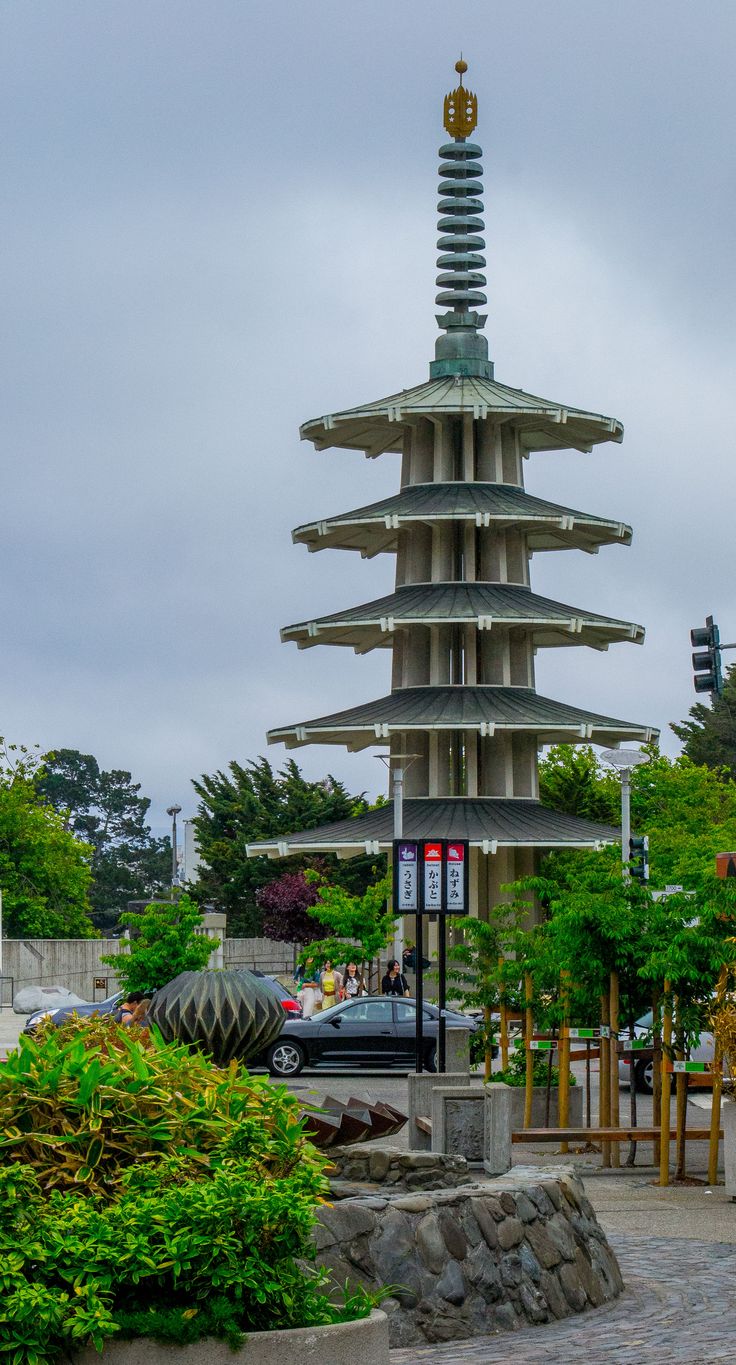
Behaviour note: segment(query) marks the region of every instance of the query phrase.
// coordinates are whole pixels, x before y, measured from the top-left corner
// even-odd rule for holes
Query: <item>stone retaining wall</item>
[[[449,1190],[350,1199],[321,1209],[315,1235],[319,1261],[340,1285],[395,1286],[394,1295],[382,1305],[389,1314],[390,1344],[395,1347],[466,1338],[565,1317],[615,1298],[623,1287],[618,1265],[578,1178],[570,1168],[517,1168],[506,1176]]]
[[[353,1146],[331,1149],[329,1154],[334,1170],[330,1175],[330,1184],[334,1196],[340,1198],[369,1195],[381,1191],[386,1187],[393,1191],[453,1188],[471,1182],[466,1159],[462,1156],[401,1149],[383,1145],[357,1144]]]

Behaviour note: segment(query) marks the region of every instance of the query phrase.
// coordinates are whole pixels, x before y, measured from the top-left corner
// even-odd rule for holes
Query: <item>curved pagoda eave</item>
[[[541,597],[522,585],[470,582],[412,584],[401,587],[385,597],[334,614],[284,627],[281,631],[282,641],[294,641],[301,650],[319,644],[350,646],[360,653],[392,645],[396,629],[416,626],[474,624],[479,630],[524,628],[530,635],[535,647],[553,647],[584,644],[603,651],[611,643],[623,641],[644,642],[644,628],[638,624],[605,617]]]
[[[602,545],[617,543],[628,545],[632,539],[632,528],[624,523],[582,512],[535,497],[516,485],[458,482],[412,484],[394,495],[376,503],[298,527],[291,533],[294,543],[306,544],[311,553],[327,548],[359,551],[365,559],[380,553],[397,551],[400,530],[418,523],[431,526],[447,522],[465,522],[478,528],[517,529],[526,533],[528,547],[531,552],[576,548],[595,554]]]
[[[573,449],[589,452],[595,444],[608,441],[622,442],[624,426],[616,419],[585,411],[512,388],[490,379],[455,375],[439,378],[364,405],[310,420],[301,426],[300,435],[321,450],[333,447],[361,450],[370,458],[390,451],[402,452],[405,427],[423,418],[470,415],[477,420],[493,419],[508,423],[519,431],[526,452]]]
[[[435,838],[439,829],[446,838],[464,839],[487,855],[493,855],[501,848],[557,849],[562,848],[593,848],[620,841],[620,829],[547,809],[536,800],[457,797],[408,798],[403,804],[404,836],[408,839]],[[247,845],[247,857],[264,856],[274,859],[307,853],[332,852],[343,858],[376,854],[391,849],[393,837],[393,807],[389,804],[347,820]]]
[[[542,744],[587,742],[609,746],[622,741],[649,743],[658,737],[658,731],[649,726],[620,720],[587,711],[538,695],[533,689],[518,687],[443,685],[397,689],[389,695],[347,710],[289,726],[279,727],[268,732],[268,743],[284,743],[288,750],[315,743],[342,745],[353,751],[388,743],[394,735],[410,732],[451,731],[462,730],[476,732],[482,737],[492,737],[496,732],[533,733]]]

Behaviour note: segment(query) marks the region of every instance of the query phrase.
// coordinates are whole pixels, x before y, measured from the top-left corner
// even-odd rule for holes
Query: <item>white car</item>
[[[643,1055],[637,1056],[636,1052],[619,1058],[619,1081],[630,1086],[633,1077],[636,1090],[646,1094],[653,1094],[653,1059],[650,1051],[643,1049]],[[695,1061],[712,1062],[714,1057],[714,1039],[712,1033],[703,1030],[697,1046],[692,1047],[689,1054],[689,1059]],[[636,1021],[634,1028],[634,1039],[652,1040],[653,1014],[650,1010]],[[620,1032],[621,1041],[625,1043],[630,1037],[629,1030]]]

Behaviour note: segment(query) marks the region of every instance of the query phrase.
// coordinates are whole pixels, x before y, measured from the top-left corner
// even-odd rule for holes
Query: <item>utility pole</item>
[[[172,864],[171,887],[173,893],[179,885],[178,868],[177,841],[177,817],[181,812],[181,805],[175,804],[167,809],[167,813],[172,819]]]

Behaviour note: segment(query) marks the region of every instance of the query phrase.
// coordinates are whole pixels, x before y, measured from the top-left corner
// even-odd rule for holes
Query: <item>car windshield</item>
[[[345,1002],[341,1002],[320,1011],[312,1017],[314,1021],[319,1022],[325,1019],[331,1018],[338,1014],[343,1012],[348,1007]]]

